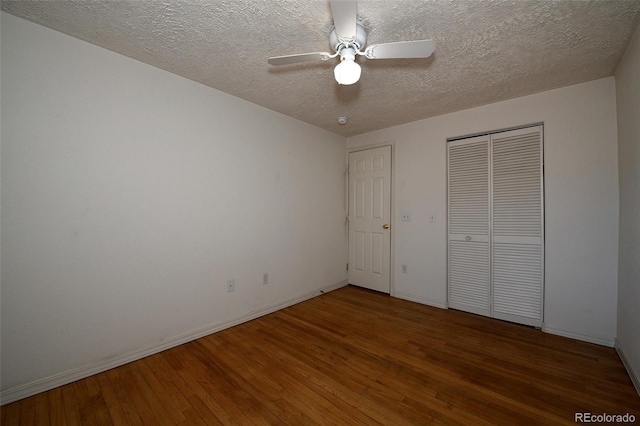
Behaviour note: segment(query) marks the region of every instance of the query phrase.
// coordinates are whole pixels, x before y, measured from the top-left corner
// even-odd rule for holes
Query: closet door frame
[[[544,314],[545,284],[545,229],[544,170],[544,130],[543,123],[532,124],[447,139],[447,255],[447,303],[448,307],[512,322],[533,326],[539,328],[543,326]],[[494,312],[494,211],[493,182],[494,176],[493,163],[493,135],[503,135],[509,132],[518,133],[521,129],[525,134],[528,130],[532,130],[537,127],[539,128],[540,182],[540,235],[539,239],[540,255],[540,295],[539,318],[527,318],[522,316]],[[488,138],[489,196],[489,222],[488,226],[489,260],[489,311],[470,309],[451,302],[451,241],[456,239],[451,239],[450,228],[450,164],[449,151],[451,144],[462,144],[466,141],[478,138],[483,136]],[[531,237],[520,237],[526,240]]]

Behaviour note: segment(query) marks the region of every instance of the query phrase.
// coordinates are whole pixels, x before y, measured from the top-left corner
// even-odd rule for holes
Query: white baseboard
[[[609,347],[614,347],[615,339],[614,337],[609,337],[594,335],[586,333],[577,332],[549,327],[543,324],[542,329],[544,332],[587,342]]]
[[[220,323],[215,324],[167,339],[114,356],[70,370],[28,383],[4,390],[0,392],[0,405],[5,405],[18,400],[68,384],[73,382],[143,358],[234,326],[280,310],[347,285],[347,279],[298,297],[260,309]]]
[[[615,342],[615,348],[629,376],[633,385],[634,385],[635,389],[640,397],[640,381],[634,371],[631,365],[625,355],[618,339],[616,337]]]
[[[414,302],[431,306],[443,309],[447,309],[446,303],[416,296],[408,293],[400,292],[396,291],[394,294],[394,297]]]
[[[615,341],[614,337],[609,337],[577,332],[549,327],[543,324],[542,329],[544,332],[587,342],[609,347],[614,347]],[[446,302],[438,301],[420,297],[411,294],[395,291],[394,297],[419,303],[443,309],[448,309],[448,306]]]

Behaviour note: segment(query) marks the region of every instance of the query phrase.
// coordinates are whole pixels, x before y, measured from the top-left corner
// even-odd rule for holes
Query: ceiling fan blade
[[[326,52],[313,52],[315,53],[310,53],[290,55],[274,57],[268,58],[268,63],[275,66],[287,65],[318,60],[326,60],[331,58],[330,54]]]
[[[367,58],[372,59],[410,58],[428,58],[435,50],[435,43],[431,40],[417,40],[415,41],[407,41],[387,43],[370,45],[366,48],[364,53]]]
[[[353,39],[356,35],[356,24],[357,4],[356,0],[331,0],[330,3],[336,32],[339,38],[344,39]]]

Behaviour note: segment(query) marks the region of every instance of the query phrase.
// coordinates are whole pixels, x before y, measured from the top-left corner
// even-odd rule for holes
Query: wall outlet
[[[411,222],[411,212],[403,212],[402,215],[402,221],[405,222]]]
[[[231,279],[227,280],[227,292],[233,292],[235,288],[234,279]]]
[[[265,285],[269,283],[269,274],[267,273],[263,273],[263,285]]]
[[[401,267],[402,273],[407,273],[407,266],[406,264],[402,264]]]

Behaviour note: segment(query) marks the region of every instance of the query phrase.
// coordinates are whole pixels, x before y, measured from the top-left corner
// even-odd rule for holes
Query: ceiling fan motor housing
[[[358,51],[366,45],[367,35],[363,25],[361,21],[356,21],[356,34],[354,40],[341,40],[338,36],[335,30],[335,26],[330,33],[329,40],[330,44],[334,51],[338,52],[342,47],[348,47],[352,45],[356,46]]]

